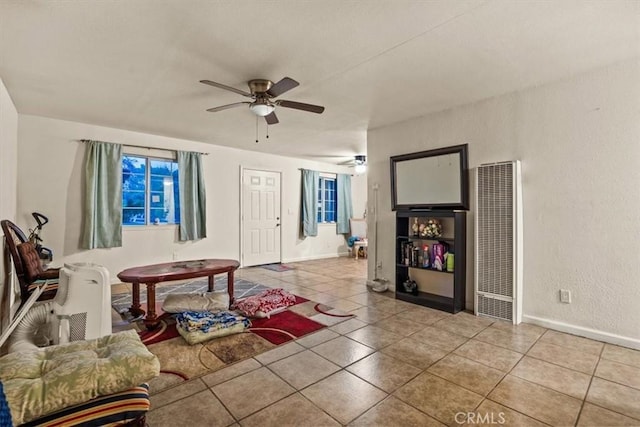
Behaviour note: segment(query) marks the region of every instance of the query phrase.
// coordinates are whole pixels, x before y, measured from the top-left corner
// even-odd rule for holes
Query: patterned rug
[[[268,264],[260,266],[262,268],[267,269],[272,271],[281,272],[292,270],[296,269],[295,268],[284,264],[279,263],[276,263],[272,264]]]
[[[200,344],[190,345],[177,333],[174,319],[170,314],[162,313],[159,327],[152,331],[146,331],[142,325],[137,325],[142,340],[151,352],[159,358],[161,366],[161,375],[151,381],[151,391],[156,393],[188,380],[206,375],[235,363],[255,356],[298,338],[349,319],[354,316],[338,309],[296,296],[296,304],[266,319],[251,319],[253,325],[247,332],[218,338]],[[207,288],[207,279],[171,286],[165,286],[157,289],[157,298],[161,301],[171,292],[205,292]],[[262,285],[238,279],[234,284],[234,293],[237,299],[256,294],[268,288]],[[130,305],[131,295],[113,295],[112,306],[125,309]],[[215,290],[226,290],[226,281],[216,279]]]

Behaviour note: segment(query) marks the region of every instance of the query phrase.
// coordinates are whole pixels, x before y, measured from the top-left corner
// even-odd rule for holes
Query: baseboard
[[[634,338],[622,336],[602,331],[570,324],[549,319],[527,315],[523,315],[522,322],[530,323],[554,330],[605,342],[612,344],[640,350],[640,340]]]
[[[289,263],[307,261],[313,260],[324,259],[336,258],[344,256],[349,256],[349,251],[345,252],[341,252],[337,254],[336,253],[326,254],[315,255],[295,258],[287,258],[282,260],[283,263]]]

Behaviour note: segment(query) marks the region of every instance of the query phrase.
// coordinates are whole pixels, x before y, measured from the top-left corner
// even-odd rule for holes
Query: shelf
[[[452,237],[450,238],[448,237],[435,237],[431,238],[429,237],[407,236],[397,236],[397,239],[408,240],[419,240],[438,241],[453,242],[456,240]]]
[[[443,296],[424,292],[418,292],[418,295],[414,295],[406,292],[396,291],[396,298],[404,301],[428,307],[433,308],[452,313],[456,313],[462,310],[464,307],[456,307],[453,298]]]
[[[435,272],[437,273],[454,274],[454,271],[442,271],[435,269],[430,268],[416,267],[397,263],[399,264],[396,264],[397,267],[408,268],[412,268],[422,270]]]

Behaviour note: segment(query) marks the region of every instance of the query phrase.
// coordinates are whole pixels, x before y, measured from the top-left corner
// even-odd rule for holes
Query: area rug
[[[297,296],[296,304],[266,319],[251,319],[253,325],[246,332],[215,339],[200,344],[190,345],[177,333],[174,317],[166,313],[162,314],[159,327],[151,332],[139,327],[141,338],[149,350],[159,358],[161,367],[161,375],[151,381],[151,392],[155,393],[165,390],[185,381],[204,376],[243,360],[253,357],[304,336],[354,317],[349,313]],[[267,287],[254,283],[254,291]]]
[[[284,264],[278,263],[274,263],[276,264],[270,264],[262,265],[259,267],[273,271],[279,272],[290,271],[288,270],[293,270],[296,268]]]

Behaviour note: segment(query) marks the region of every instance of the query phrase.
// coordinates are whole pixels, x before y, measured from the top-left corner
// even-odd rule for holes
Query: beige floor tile
[[[380,351],[397,359],[421,369],[425,369],[446,355],[446,351],[437,348],[409,338],[405,338],[392,345],[383,348]]]
[[[345,335],[353,331],[362,328],[368,324],[356,318],[351,319],[333,326],[329,328],[337,333]]]
[[[516,411],[510,409],[490,400],[484,400],[480,406],[474,411],[475,417],[465,414],[457,416],[460,420],[465,419],[464,423],[460,424],[461,426],[478,427],[493,427],[497,426],[516,427],[543,427],[547,425]]]
[[[310,348],[327,341],[337,338],[339,334],[329,329],[323,329],[318,332],[313,333],[306,336],[295,341],[297,343],[307,348]]]
[[[266,365],[291,355],[305,350],[305,348],[298,343],[294,341],[280,346],[259,355],[254,358],[264,365]]]
[[[179,385],[150,396],[151,407],[156,409],[186,397],[190,396],[207,389],[207,387],[204,382],[199,379],[188,381]]]
[[[341,368],[309,350],[302,352],[270,364],[268,368],[294,387],[299,390],[312,384],[326,377],[339,370]]]
[[[444,318],[451,316],[450,314],[441,311],[428,308],[424,307],[418,308],[412,308],[398,314],[398,317],[402,318],[423,324],[430,325]]]
[[[119,284],[115,284],[111,285],[111,294],[113,295],[124,294],[128,294],[132,292],[130,284],[120,283]]]
[[[377,301],[384,297],[376,293],[372,292],[364,293],[349,297],[347,299],[355,302],[365,306],[369,306],[371,302]]]
[[[207,386],[211,387],[261,367],[262,365],[254,359],[250,358],[214,372],[201,378]]]
[[[539,385],[524,380],[508,374],[501,382],[489,395],[489,399],[543,422],[553,425],[563,426],[574,425],[582,405],[582,401]]]
[[[625,426],[636,427],[640,426],[640,419],[633,419],[617,413],[586,402],[585,402],[579,418],[577,426],[580,427],[601,427],[605,426],[610,427]]]
[[[314,301],[332,306],[332,302],[338,299],[338,297],[322,292],[317,292],[313,297],[313,301]]]
[[[529,381],[563,393],[569,395],[578,399],[583,400],[585,396],[591,380],[591,376],[583,373],[572,370],[537,359],[525,356],[510,373],[510,374]]]
[[[234,423],[234,419],[213,394],[210,390],[205,390],[186,399],[180,400],[159,408],[150,411],[147,415],[146,420],[149,425],[155,427],[180,425],[194,427],[214,427],[218,426],[223,427]]]
[[[336,299],[338,300],[333,300],[330,305],[335,308],[345,311],[351,311],[359,308],[363,306],[362,305],[352,301],[344,299]]]
[[[478,334],[474,339],[522,353],[526,353],[535,342],[536,338],[526,335],[520,335],[507,332],[494,328],[487,328]]]
[[[398,301],[394,299],[388,298],[380,298],[382,299],[375,300],[368,304],[368,306],[372,307],[378,310],[387,312],[393,314],[397,314],[405,311],[410,308],[402,304]]]
[[[370,307],[365,306],[354,310],[351,310],[350,313],[356,315],[359,320],[369,323],[375,323],[393,315]]]
[[[521,323],[517,325],[513,325],[511,322],[503,321],[495,321],[490,327],[495,328],[511,333],[529,335],[538,338],[544,334],[547,329],[539,326],[528,323]]]
[[[340,427],[339,423],[299,394],[296,393],[242,420],[241,423],[243,427],[265,427],[306,426],[329,427]]]
[[[594,377],[588,392],[586,400],[597,405],[614,411],[633,418],[640,419],[640,390],[611,382],[600,378]]]
[[[372,325],[370,325],[349,333],[345,336],[362,343],[368,346],[376,349],[380,349],[389,345],[393,344],[403,338],[401,335],[382,329]]]
[[[406,427],[410,426],[419,427],[444,427],[445,425],[410,406],[395,397],[391,396],[369,410],[352,422],[349,426],[360,427]]]
[[[580,351],[586,353],[597,355],[599,356],[604,346],[604,343],[581,337],[552,330],[547,330],[540,339],[540,341],[558,345]]]
[[[432,374],[439,376],[476,393],[486,396],[496,385],[503,377],[505,373],[496,369],[491,368],[474,361],[455,355],[451,354],[446,356],[431,366],[427,371]]]
[[[455,424],[455,415],[459,412],[472,412],[479,404],[483,398],[481,395],[477,394],[438,377],[428,373],[423,373],[396,391],[394,396],[448,425]]]
[[[601,359],[595,372],[595,376],[614,382],[635,388],[640,390],[640,368],[639,368],[605,359]]]
[[[359,416],[378,402],[385,398],[387,394],[371,385],[354,375],[343,370],[303,390],[301,393],[314,404],[322,409],[342,424],[347,424]]]
[[[523,354],[477,340],[472,339],[456,349],[454,353],[496,369],[507,372],[511,370],[523,356]]]
[[[263,367],[210,388],[236,419],[241,419],[295,392],[295,390],[268,369]],[[259,392],[255,391],[259,388]]]
[[[448,351],[452,351],[466,342],[469,338],[442,329],[429,326],[425,326],[423,329],[411,335],[410,337],[417,340],[442,349]]]
[[[455,315],[446,317],[433,324],[433,326],[442,329],[470,338],[474,336],[492,324],[494,321],[486,318],[473,315],[464,312],[460,312]]]
[[[311,348],[311,350],[334,363],[342,367],[349,365],[361,359],[374,352],[375,350],[369,347],[343,336],[341,336],[332,340]]]
[[[403,385],[416,376],[422,371],[419,368],[409,365],[392,357],[379,352],[373,354],[355,363],[347,368],[347,370],[388,393],[392,392],[399,387]]]
[[[393,316],[382,320],[373,325],[398,334],[404,336],[408,336],[424,328],[422,324],[401,318],[397,316]]]
[[[640,351],[632,349],[622,347],[609,344],[606,344],[601,356],[602,358],[606,359],[640,368]]]
[[[528,356],[543,360],[551,363],[592,375],[600,357],[596,355],[545,342],[537,341],[526,354]]]

